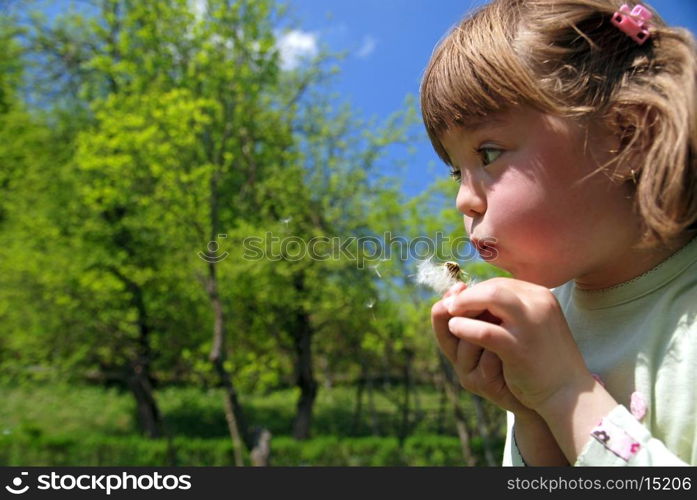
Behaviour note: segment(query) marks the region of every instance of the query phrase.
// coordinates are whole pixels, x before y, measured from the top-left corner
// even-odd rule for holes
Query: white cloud
[[[313,33],[297,30],[293,30],[281,35],[277,42],[277,47],[280,54],[281,68],[285,70],[291,70],[297,68],[303,59],[311,58],[316,56],[318,52],[317,35]]]
[[[376,47],[377,41],[372,36],[368,35],[363,38],[362,44],[356,53],[357,58],[366,58],[371,55],[374,51]]]

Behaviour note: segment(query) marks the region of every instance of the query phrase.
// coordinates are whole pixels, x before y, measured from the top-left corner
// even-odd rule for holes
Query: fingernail
[[[454,329],[456,329],[460,320],[460,318],[458,317],[454,317],[449,319],[448,324],[449,330],[451,331]]]
[[[451,309],[454,301],[454,297],[448,297],[443,301],[444,305],[449,312],[450,312]]]

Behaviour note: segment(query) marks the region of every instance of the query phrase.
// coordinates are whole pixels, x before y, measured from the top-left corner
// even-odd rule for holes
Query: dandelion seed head
[[[441,295],[454,285],[460,281],[468,282],[468,276],[460,270],[459,266],[455,263],[449,262],[442,264],[435,264],[431,257],[418,263],[416,279],[417,283],[430,287],[437,293]]]

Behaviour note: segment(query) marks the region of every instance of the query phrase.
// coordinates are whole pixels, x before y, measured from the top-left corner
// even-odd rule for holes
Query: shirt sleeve
[[[649,431],[622,405],[618,405],[591,431],[591,435],[574,465],[581,466],[688,466],[667,448],[662,442],[652,437]]]
[[[502,463],[502,466],[524,466],[526,465],[515,442],[513,431],[515,418],[513,413],[507,411],[507,431]]]

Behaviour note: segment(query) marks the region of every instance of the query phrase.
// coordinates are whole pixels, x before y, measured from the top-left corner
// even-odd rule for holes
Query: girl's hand
[[[463,388],[485,398],[500,407],[518,414],[532,411],[521,404],[508,388],[503,373],[501,359],[493,351],[484,349],[478,345],[458,337],[449,330],[449,322],[453,316],[446,307],[446,303],[465,291],[467,287],[464,283],[458,283],[445,293],[442,300],[434,304],[431,312],[432,324],[435,335],[440,348],[444,355],[451,363]],[[480,323],[486,318],[482,317]]]
[[[556,298],[547,288],[515,279],[495,278],[461,290],[434,306],[434,328],[442,345],[446,344],[451,355],[455,357],[461,371],[460,378],[472,390],[498,390],[498,399],[514,412],[522,406],[536,411],[545,417],[570,401],[593,385],[594,381],[573,338]],[[454,340],[447,340],[444,322],[448,314],[447,331],[464,343],[466,347],[454,349],[461,344]],[[490,353],[486,366],[482,366],[484,359],[476,363],[476,353],[482,353]],[[495,322],[482,320],[482,314],[495,318]],[[461,351],[468,362],[457,358]]]
[[[539,414],[523,405],[510,391],[504,376],[501,359],[494,352],[457,337],[449,330],[448,323],[452,317],[445,304],[453,305],[456,296],[467,288],[464,283],[459,283],[446,292],[442,300],[436,303],[432,309],[432,324],[440,349],[453,366],[463,388],[485,398],[500,407],[516,414],[515,432],[519,449],[528,465],[569,465],[567,461],[545,422]],[[481,321],[500,323],[499,319],[486,312],[476,315],[476,311],[469,311]]]

